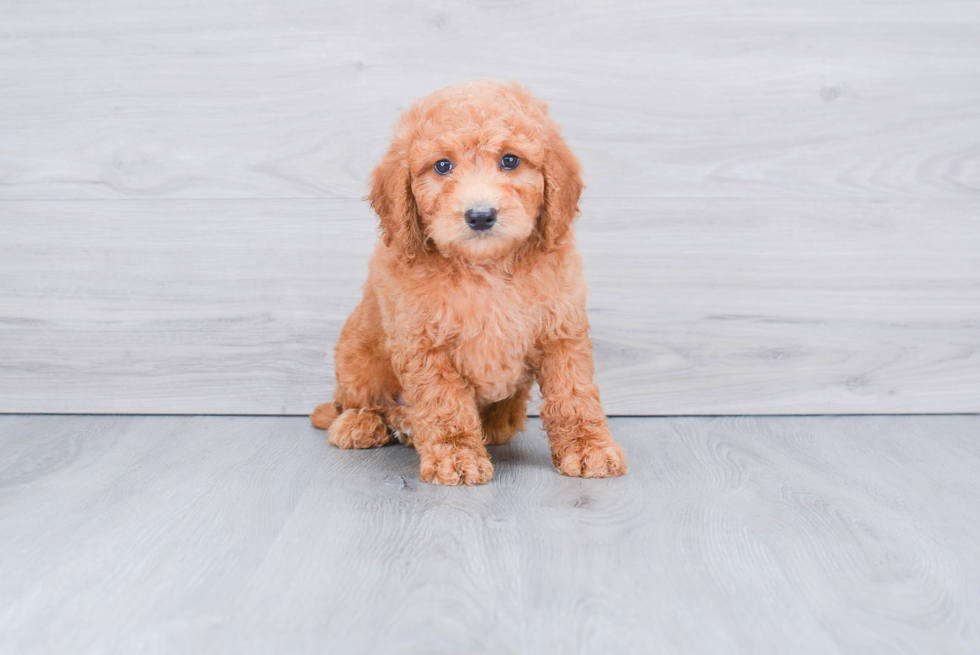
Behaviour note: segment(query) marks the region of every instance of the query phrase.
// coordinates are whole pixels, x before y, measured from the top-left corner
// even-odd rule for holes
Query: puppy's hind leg
[[[323,430],[327,430],[339,416],[340,412],[335,402],[327,402],[316,407],[310,417],[310,421],[315,428]]]
[[[350,408],[343,411],[337,419],[333,422],[328,431],[328,442],[332,445],[344,449],[359,449],[377,447],[387,444],[391,439],[391,435],[383,418],[380,413],[362,408]]]
[[[363,300],[347,320],[336,347],[335,364],[337,383],[333,403],[325,403],[316,408],[310,418],[315,427],[328,430],[330,444],[344,449],[377,447],[388,443],[392,437],[384,419],[384,413],[395,404],[395,398],[400,391],[400,387],[392,370],[383,346],[379,313],[373,293],[368,289]]]
[[[407,406],[399,404],[386,410],[384,414],[385,421],[393,438],[403,445],[410,447],[414,447],[412,436],[413,433],[411,420]]]
[[[530,384],[519,389],[512,397],[483,407],[480,411],[484,443],[488,445],[498,445],[506,443],[515,435],[524,431],[527,417],[527,405],[530,395]]]

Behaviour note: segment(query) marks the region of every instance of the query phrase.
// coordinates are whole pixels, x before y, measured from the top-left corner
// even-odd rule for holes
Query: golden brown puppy
[[[416,102],[399,119],[389,151],[374,171],[369,201],[380,219],[382,236],[371,259],[363,300],[348,319],[337,344],[335,401],[318,406],[310,418],[314,426],[329,430],[329,443],[344,449],[382,446],[397,434],[414,445],[421,458],[421,480],[448,485],[487,483],[494,472],[484,444],[503,444],[524,428],[530,386],[537,379],[543,398],[541,413],[556,468],[565,475],[589,477],[619,476],[627,470],[624,453],[610,435],[593,376],[593,364],[585,305],[586,291],[571,229],[583,186],[577,160],[561,138],[559,127],[548,117],[546,105],[518,85],[479,81],[440,90]]]

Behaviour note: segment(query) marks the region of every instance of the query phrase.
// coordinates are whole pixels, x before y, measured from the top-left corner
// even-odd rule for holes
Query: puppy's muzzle
[[[476,231],[484,231],[490,229],[495,223],[497,219],[497,212],[496,208],[487,206],[479,206],[468,209],[464,214],[466,224],[472,229]]]

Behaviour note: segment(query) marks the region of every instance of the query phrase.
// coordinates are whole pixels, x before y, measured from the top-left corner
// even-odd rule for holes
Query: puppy
[[[329,430],[329,443],[341,448],[375,448],[397,438],[414,445],[420,457],[421,480],[442,485],[478,485],[490,481],[494,471],[485,444],[503,444],[524,429],[530,388],[536,379],[543,398],[541,413],[555,466],[563,475],[587,477],[616,477],[626,472],[625,454],[610,435],[595,383],[581,263],[571,230],[583,186],[579,166],[544,104],[519,85],[478,81],[443,89],[417,101],[399,118],[389,150],[372,174],[369,201],[380,220],[381,238],[372,256],[363,299],[346,322],[335,350],[337,384],[333,402],[318,406],[310,418],[315,427]]]

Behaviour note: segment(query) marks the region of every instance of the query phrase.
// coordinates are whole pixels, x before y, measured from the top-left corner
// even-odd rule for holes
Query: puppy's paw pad
[[[411,420],[407,414],[404,406],[397,406],[388,410],[386,419],[391,437],[403,445],[410,447],[414,447],[412,436],[412,427]]]
[[[353,409],[346,409],[330,426],[328,432],[328,441],[331,445],[344,449],[357,449],[377,447],[386,444],[391,438],[382,417],[375,413]]]
[[[458,447],[452,448],[447,447],[435,453],[425,453],[421,455],[421,461],[420,472],[422,481],[434,484],[450,486],[469,485],[478,485],[488,483],[493,475],[493,467],[487,454],[471,448]]]
[[[609,438],[601,440],[588,440],[576,442],[564,449],[560,456],[556,456],[555,461],[556,466],[561,473],[569,476],[591,478],[616,477],[625,474],[627,470],[625,455],[621,447]]]

